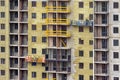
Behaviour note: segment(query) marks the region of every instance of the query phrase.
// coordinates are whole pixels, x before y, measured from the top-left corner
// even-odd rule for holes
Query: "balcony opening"
[[[67,80],[67,74],[62,74],[62,80]]]
[[[53,46],[56,46],[56,39],[57,38],[53,37]]]
[[[102,52],[102,61],[107,61],[107,52]]]
[[[57,50],[55,48],[53,51],[53,58],[56,59],[57,54]]]
[[[105,48],[106,50],[107,46],[107,39],[103,39],[102,42],[102,48]]]
[[[107,71],[107,65],[103,64],[105,65],[102,65],[102,73],[105,73],[106,75]]]
[[[102,11],[105,12],[107,11],[107,2],[102,2]]]
[[[102,17],[102,24],[107,24],[107,15],[103,14]]]
[[[102,27],[102,36],[107,36],[107,27]]]
[[[54,72],[53,74],[53,78],[56,78],[56,74]]]

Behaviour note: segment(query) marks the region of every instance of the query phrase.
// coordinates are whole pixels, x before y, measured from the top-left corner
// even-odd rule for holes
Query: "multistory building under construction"
[[[93,32],[93,25],[94,27],[93,20],[93,6],[93,0],[0,0],[0,80],[93,80],[93,41],[94,37]],[[95,79],[98,80],[104,80],[102,79]]]

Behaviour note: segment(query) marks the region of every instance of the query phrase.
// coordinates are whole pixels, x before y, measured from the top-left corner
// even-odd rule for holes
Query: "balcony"
[[[21,23],[20,26],[20,35],[27,35],[28,31],[28,25],[25,23]]]
[[[71,37],[71,36],[70,32],[66,31],[51,31],[47,30],[46,32],[46,36],[51,37]]]
[[[26,0],[20,0],[20,10],[23,10],[21,11],[25,10],[24,11],[27,10],[28,10],[28,1]]]
[[[10,12],[10,22],[18,22],[18,12]]]
[[[108,70],[106,69],[99,69],[95,70],[95,76],[108,76],[109,74],[108,75]]]
[[[25,59],[20,59],[20,68],[28,69],[27,68],[27,62],[26,64]]]
[[[104,1],[105,2],[101,2],[97,3],[96,1],[95,6],[96,6],[95,9],[95,14],[108,14],[108,8],[109,10],[108,3]]]
[[[12,68],[9,72],[10,80],[18,80],[18,70],[13,70]]]
[[[49,72],[52,73],[50,72],[55,73],[53,72],[57,73],[55,72],[60,73],[66,73],[67,74],[71,72],[71,68],[70,67],[66,67],[56,68],[55,66],[53,67],[45,67],[45,71]]]
[[[14,36],[10,36],[10,45],[18,45],[18,36],[16,35],[12,35]]]
[[[68,55],[55,55],[49,54],[51,55],[47,54],[46,55],[45,57],[46,61],[63,61],[61,62],[66,61],[71,61],[71,55],[66,56]]]
[[[15,11],[13,10],[18,10],[18,0],[10,0],[10,5],[9,3],[10,7],[10,10]]]
[[[108,16],[105,14],[101,14],[103,15],[95,15],[95,19],[94,26],[108,26]]]
[[[10,58],[10,68],[18,68],[18,59],[16,58]]]
[[[82,27],[84,26],[89,27],[87,26],[93,27],[93,21],[88,20],[84,21],[79,21],[71,20],[71,25],[73,26],[77,26]]]
[[[20,45],[23,46],[27,46],[28,44],[28,37],[24,35],[20,36]]]
[[[28,54],[28,48],[26,47],[20,47],[20,56],[23,57],[27,56]]]
[[[46,19],[46,24],[51,25],[70,25],[70,21],[67,19],[51,19],[53,18],[49,19],[50,18]]]
[[[23,23],[27,23],[28,19],[28,13],[26,12],[21,12],[20,15],[20,22]]]
[[[10,24],[10,34],[17,34],[18,32],[18,24]]]
[[[20,76],[20,80],[28,80],[28,76],[27,78],[28,74],[29,73],[25,70],[21,70],[20,72],[21,78]]]
[[[70,13],[70,8],[66,7],[59,7],[47,6],[46,8],[47,12],[52,13]]]

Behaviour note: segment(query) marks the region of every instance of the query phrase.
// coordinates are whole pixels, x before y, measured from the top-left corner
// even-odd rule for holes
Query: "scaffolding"
[[[45,71],[47,72],[48,76],[49,77],[45,80],[62,80],[66,78],[67,80],[67,76],[71,71],[71,49],[66,49],[68,42],[68,38],[72,37],[71,36],[70,32],[67,29],[67,28],[70,24],[70,21],[67,16],[70,12],[70,8],[68,6],[69,0],[66,1],[62,0],[53,0],[55,1],[48,0],[47,2],[46,13],[47,11],[47,16],[48,16],[46,20],[46,23],[44,24],[47,24],[47,30],[45,32],[46,35],[48,40],[46,41],[48,42],[47,53],[45,54],[46,58],[45,56],[46,62],[46,66]]]

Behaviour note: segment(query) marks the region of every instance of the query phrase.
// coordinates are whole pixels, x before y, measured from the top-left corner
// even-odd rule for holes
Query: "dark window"
[[[118,2],[114,2],[113,4],[113,8],[119,8],[119,3]]]
[[[93,64],[91,62],[89,65],[89,69],[93,69]]]
[[[79,20],[83,20],[84,18],[84,14],[79,14]]]
[[[32,18],[36,18],[36,13],[32,13]]]
[[[42,66],[45,66],[45,63],[42,63]]]
[[[1,52],[5,52],[5,47],[1,47]]]
[[[0,38],[1,41],[5,41],[5,35],[1,35],[0,37],[1,39]]]
[[[0,24],[0,29],[5,29],[5,24]]]
[[[36,54],[36,48],[32,48],[32,54]]]
[[[89,8],[93,8],[93,2],[89,2]]]
[[[79,39],[79,44],[84,44],[84,40]]]
[[[79,27],[79,32],[84,32],[84,28],[83,27]]]
[[[36,62],[32,62],[31,64],[32,66],[36,66],[37,65]]]
[[[32,7],[36,7],[36,1],[32,1]]]
[[[32,30],[36,30],[36,25],[34,23],[32,26]]]
[[[3,64],[5,64],[5,59],[3,58],[2,57],[0,63]]]
[[[42,25],[42,31],[44,31],[48,28],[47,27],[46,25]]]
[[[15,48],[15,52],[18,52],[18,48],[16,46]]]
[[[2,76],[5,75],[5,70],[1,70],[1,74]]]
[[[42,37],[42,42],[47,42],[47,38],[46,37]]]
[[[42,1],[42,7],[46,7],[46,1]]]
[[[119,58],[119,53],[117,52],[113,52],[113,58]]]
[[[79,2],[79,8],[83,8],[84,7],[84,3],[83,2]]]
[[[36,42],[36,36],[32,36],[32,42]]]
[[[1,18],[5,18],[5,12],[1,12],[0,15]]]
[[[89,14],[89,20],[93,20],[93,14]]]
[[[114,79],[112,80],[119,80],[119,77],[114,77]]]
[[[119,46],[119,40],[113,40],[113,46]]]
[[[46,13],[42,13],[42,19],[46,19]]]
[[[93,45],[93,40],[89,40],[89,44],[92,45]]]
[[[47,52],[47,50],[46,49],[42,49],[42,54],[46,54]]]
[[[79,56],[84,56],[84,51],[82,50],[79,51]]]
[[[84,80],[84,75],[79,75],[79,80]]]
[[[42,78],[46,78],[46,73],[42,73]]]
[[[113,33],[119,33],[119,28],[118,27],[114,27],[113,29]]]
[[[93,51],[89,51],[89,57],[93,57]]]
[[[118,21],[119,20],[119,16],[117,15],[113,15],[113,19],[114,21]]]
[[[83,63],[79,63],[79,68],[82,69],[84,68],[84,64]]]
[[[89,27],[89,32],[93,32],[93,27]]]
[[[0,6],[5,6],[5,1],[3,0],[0,1]]]
[[[32,72],[32,78],[36,78],[36,72]]]
[[[119,71],[119,65],[113,65],[113,70],[115,71]]]
[[[93,76],[89,76],[89,80],[93,80]]]

